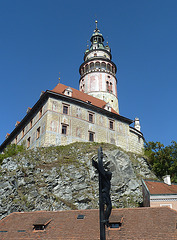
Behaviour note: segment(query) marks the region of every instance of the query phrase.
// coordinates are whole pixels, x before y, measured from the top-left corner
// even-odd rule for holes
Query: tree
[[[177,143],[174,141],[172,141],[172,144],[168,146],[164,147],[164,145],[159,142],[151,142],[145,143],[145,154],[148,158],[148,161],[157,177],[161,178],[167,174],[171,176],[172,183],[173,182],[177,182]]]

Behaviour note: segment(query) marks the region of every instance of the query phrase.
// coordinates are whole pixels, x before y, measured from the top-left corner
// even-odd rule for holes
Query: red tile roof
[[[72,98],[78,99],[85,102],[91,102],[91,104],[101,108],[105,108],[104,107],[106,104],[106,102],[97,98],[96,98],[85,93],[75,89],[71,87],[70,87],[72,90]],[[63,94],[64,96],[64,92],[66,88],[67,88],[69,87],[60,83],[58,84],[57,84],[55,88],[52,91],[56,93]],[[118,114],[115,110],[111,108],[111,112],[116,113],[114,114]]]
[[[81,210],[59,211],[50,212],[48,211],[43,211],[19,213],[13,213],[0,221],[0,239],[5,240],[29,240],[33,239],[54,240],[99,240],[99,210]],[[177,219],[177,212],[167,207],[161,208],[156,207],[154,208],[145,208],[123,209],[113,209],[112,213],[110,217],[110,222],[116,223],[117,222],[121,222],[120,228],[106,228],[106,239],[109,240],[162,240],[177,240],[177,231],[176,227]],[[47,223],[45,230],[34,230],[34,223]],[[78,214],[85,215],[84,219],[77,219]]]
[[[144,180],[145,183],[151,195],[152,194],[177,194],[177,184],[168,185],[163,182],[159,182],[153,181]]]

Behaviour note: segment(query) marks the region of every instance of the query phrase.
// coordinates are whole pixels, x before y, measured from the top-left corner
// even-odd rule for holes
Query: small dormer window
[[[79,214],[77,217],[77,219],[84,219],[85,215]]]
[[[112,228],[120,228],[122,223],[120,222],[115,222],[113,223],[109,223],[109,227]]]
[[[39,225],[34,225],[34,230],[38,231],[41,230],[45,230],[45,225],[41,225],[37,224]]]
[[[63,93],[64,93],[64,95],[72,97],[72,92],[73,92],[71,88],[69,87],[65,89]]]
[[[104,109],[111,112],[111,107],[109,103],[107,103],[104,107]]]
[[[33,230],[36,231],[44,231],[47,227],[49,223],[50,223],[52,219],[38,218],[40,219],[36,219],[38,220],[33,224]]]

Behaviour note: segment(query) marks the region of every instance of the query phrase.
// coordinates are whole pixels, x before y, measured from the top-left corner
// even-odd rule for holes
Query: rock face
[[[111,188],[111,197],[113,207],[133,207],[138,206],[142,203],[141,178],[156,178],[149,168],[145,158],[131,153],[127,153],[113,145],[108,144],[86,143],[75,143],[65,146],[41,148],[26,151],[13,157],[5,159],[0,167],[0,216],[2,218],[14,211],[54,210],[75,209],[81,209],[98,208],[98,175],[92,165],[92,158],[97,160],[97,150],[101,144],[103,149],[104,157],[103,161],[106,168],[110,169],[112,173]]]

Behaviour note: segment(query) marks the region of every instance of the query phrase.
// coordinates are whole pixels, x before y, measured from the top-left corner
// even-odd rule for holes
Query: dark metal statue
[[[103,154],[101,146],[98,150],[98,164],[96,161],[92,160],[92,165],[98,170],[99,176],[99,200],[100,218],[100,240],[104,240],[106,239],[105,234],[105,225],[108,226],[109,226],[109,217],[111,213],[112,207],[112,205],[110,197],[111,181],[112,173],[109,171],[105,171],[104,167],[103,166]]]

